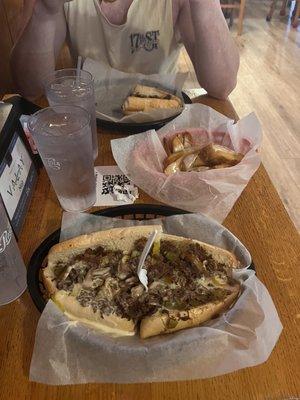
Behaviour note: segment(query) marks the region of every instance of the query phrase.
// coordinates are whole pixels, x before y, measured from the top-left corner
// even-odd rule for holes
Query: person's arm
[[[239,65],[239,55],[238,50],[231,36],[221,9],[219,0],[178,0],[180,4],[179,14],[176,23],[179,29],[184,44],[189,54],[194,66],[199,83],[211,96],[222,99],[226,99],[236,85]]]
[[[11,53],[11,68],[14,79],[20,94],[32,100],[42,94],[43,90],[43,81],[45,77],[55,70],[55,62],[66,36],[66,22],[63,7],[65,0],[24,0],[23,20],[21,22],[21,31],[18,39]]]

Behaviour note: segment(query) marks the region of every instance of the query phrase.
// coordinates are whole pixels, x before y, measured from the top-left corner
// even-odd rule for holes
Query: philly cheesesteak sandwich
[[[210,319],[229,308],[238,296],[240,291],[240,284],[231,277],[231,270],[238,267],[239,263],[233,254],[223,249],[194,240],[163,233],[161,226],[143,226],[139,227],[117,228],[85,235],[57,244],[50,250],[46,267],[43,271],[43,279],[46,289],[53,300],[70,319],[79,321],[113,334],[133,335],[138,328],[141,338],[147,338],[155,335],[167,333],[196,326]],[[146,259],[144,267],[147,271],[148,279],[148,290],[138,281],[137,270],[139,260],[148,238],[155,228],[159,233]]]

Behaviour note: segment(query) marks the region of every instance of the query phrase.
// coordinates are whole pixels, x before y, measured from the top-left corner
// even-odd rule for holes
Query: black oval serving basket
[[[28,289],[34,303],[38,310],[42,312],[47,302],[47,297],[45,288],[40,277],[40,273],[47,255],[51,247],[59,242],[60,233],[60,229],[58,229],[45,239],[34,252],[28,265],[27,276]],[[128,205],[104,209],[93,213],[95,215],[116,218],[139,220],[147,220],[181,214],[186,214],[189,212],[164,205],[144,204],[137,204],[135,205]],[[254,265],[252,262],[250,268],[254,270]]]
[[[179,115],[175,115],[167,118],[155,121],[146,122],[142,123],[129,123],[125,122],[119,123],[101,119],[97,116],[97,123],[102,129],[106,129],[112,131],[117,131],[120,133],[126,133],[126,135],[131,134],[135,134],[143,132],[152,129],[158,130],[178,116]],[[192,104],[192,101],[186,93],[182,92],[182,96],[185,104]]]

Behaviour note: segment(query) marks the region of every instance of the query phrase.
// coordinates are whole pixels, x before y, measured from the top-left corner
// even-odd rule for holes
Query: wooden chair
[[[300,9],[300,0],[296,0],[295,8],[294,9],[292,15],[292,27],[297,28],[299,23]],[[270,22],[274,13],[278,0],[272,0],[271,7],[270,5],[270,10],[266,18],[267,21]],[[280,12],[281,17],[286,15],[286,9],[288,1],[289,0],[283,0]]]
[[[234,11],[232,10],[237,9],[239,10],[238,25],[238,35],[241,35],[243,30],[243,23],[245,11],[246,0],[238,0],[238,2],[235,2],[235,0],[230,0],[226,2],[222,2],[222,0],[221,1],[221,8],[224,10],[228,9],[229,10]],[[231,15],[231,24],[232,22],[232,13]]]

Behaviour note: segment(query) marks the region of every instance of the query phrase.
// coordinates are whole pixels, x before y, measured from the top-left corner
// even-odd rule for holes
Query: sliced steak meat
[[[211,277],[221,276],[225,283],[233,284],[235,283],[225,265],[216,262],[199,243],[181,242],[173,242],[169,240],[162,240],[159,247],[148,254],[145,264],[148,274],[148,292],[140,283],[137,276],[137,268],[140,257],[148,238],[141,238],[135,242],[132,248],[128,253],[117,250],[104,249],[101,245],[93,249],[87,249],[81,254],[74,256],[67,264],[59,263],[55,266],[57,285],[58,289],[72,291],[75,283],[86,283],[77,296],[78,302],[84,307],[91,306],[95,312],[99,311],[101,315],[108,315],[112,313],[128,319],[138,320],[159,310],[166,313],[177,312],[184,313],[183,318],[189,319],[188,310],[210,302],[221,301],[230,293],[227,289],[216,287],[210,282]],[[66,276],[67,269],[74,265]],[[208,284],[203,284],[208,277]]]
[[[147,238],[145,237],[143,237],[139,239],[134,242],[133,251],[135,250],[141,253],[144,249],[147,242]]]

